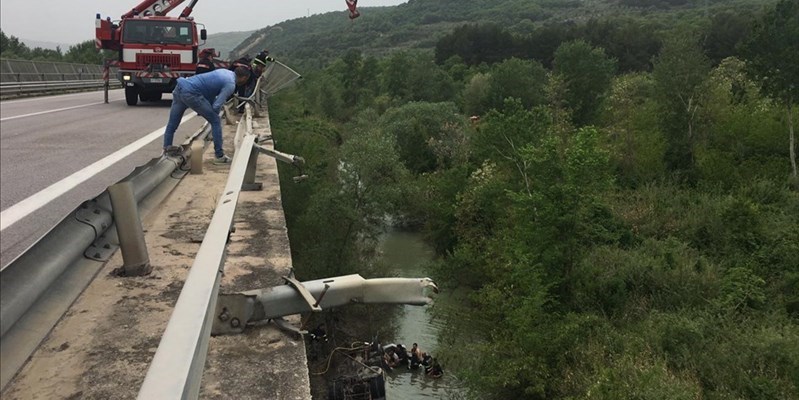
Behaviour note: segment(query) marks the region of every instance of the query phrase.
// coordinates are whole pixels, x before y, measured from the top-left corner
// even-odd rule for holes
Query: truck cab
[[[97,13],[96,28],[96,48],[114,50],[118,52],[118,68],[117,77],[125,89],[125,97],[128,105],[135,105],[140,101],[159,101],[164,93],[171,93],[176,85],[178,78],[194,75],[198,59],[198,48],[206,39],[206,29],[198,30],[197,23],[188,15],[196,0],[177,18],[163,15],[182,1],[147,0],[123,16],[121,20],[112,22],[109,18],[103,20]]]

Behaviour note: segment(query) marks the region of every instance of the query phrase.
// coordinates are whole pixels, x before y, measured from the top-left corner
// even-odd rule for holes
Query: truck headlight
[[[123,75],[123,77],[122,77],[124,81],[128,81],[131,80],[131,76],[129,75]]]

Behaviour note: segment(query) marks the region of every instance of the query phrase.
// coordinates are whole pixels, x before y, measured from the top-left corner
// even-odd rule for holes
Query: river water
[[[435,379],[425,375],[422,369],[409,371],[398,368],[388,373],[386,388],[387,400],[438,399],[465,399],[465,391],[452,370],[447,368],[447,363],[441,362],[445,372],[441,378]],[[434,258],[434,252],[421,238],[419,234],[397,231],[391,231],[384,236],[380,246],[382,261],[391,267],[395,275],[403,277],[427,277],[425,266]],[[393,339],[394,343],[401,343],[410,350],[412,344],[417,343],[422,351],[437,356],[438,334],[442,331],[443,323],[435,319],[426,307],[405,305],[398,317],[397,324],[398,328]],[[438,301],[445,300],[446,293],[437,295]]]

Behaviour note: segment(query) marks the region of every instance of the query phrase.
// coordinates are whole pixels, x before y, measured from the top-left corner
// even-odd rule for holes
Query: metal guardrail
[[[75,80],[79,80],[102,79],[103,67],[101,64],[82,64],[46,61],[39,61],[8,59],[0,58],[0,82],[29,81]]]
[[[61,315],[51,315],[36,309],[40,300],[46,297],[59,278],[85,259],[101,260],[109,256],[116,248],[115,244],[103,250],[108,240],[102,237],[114,236],[108,232],[114,227],[111,215],[112,208],[109,195],[107,191],[86,202],[77,208],[22,254],[0,271],[0,347],[3,359],[0,365],[0,390],[5,387],[59,319]],[[167,179],[182,162],[179,158],[162,155],[136,170],[121,181],[129,180],[133,183],[135,200],[140,203],[162,182]],[[195,142],[202,142],[212,131],[207,123],[183,142],[184,148],[189,147]],[[69,304],[80,294],[81,289],[70,294],[60,293],[59,302]],[[36,330],[24,321],[31,314],[38,315]],[[99,249],[104,255],[94,254]]]
[[[102,89],[104,86],[104,80],[83,80],[79,81],[55,81],[33,82],[6,82],[0,83],[0,96],[5,97],[9,97],[23,94],[56,92],[68,90]],[[112,81],[110,86],[117,87],[122,87],[119,82]]]
[[[3,98],[28,94],[56,92],[70,90],[79,90],[98,89],[103,87],[103,65],[65,63],[59,62],[0,59],[0,94]],[[113,82],[113,86],[119,86],[119,82]]]

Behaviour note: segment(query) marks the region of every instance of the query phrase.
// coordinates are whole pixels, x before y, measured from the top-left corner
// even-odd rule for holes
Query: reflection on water
[[[445,373],[443,377],[435,379],[425,375],[423,370],[408,370],[396,369],[387,375],[387,400],[407,400],[424,398],[441,399],[461,399],[465,393],[451,369],[447,369],[446,363],[442,363]],[[381,243],[382,261],[391,267],[396,275],[404,277],[424,277],[428,275],[424,268],[434,255],[433,250],[423,242],[419,234],[392,231],[385,235]],[[442,323],[432,318],[426,307],[412,306],[406,305],[398,315],[398,329],[393,339],[394,343],[402,343],[410,350],[412,343],[418,343],[421,350],[437,357],[437,337],[442,328]],[[447,293],[443,293],[438,296],[440,300]]]

